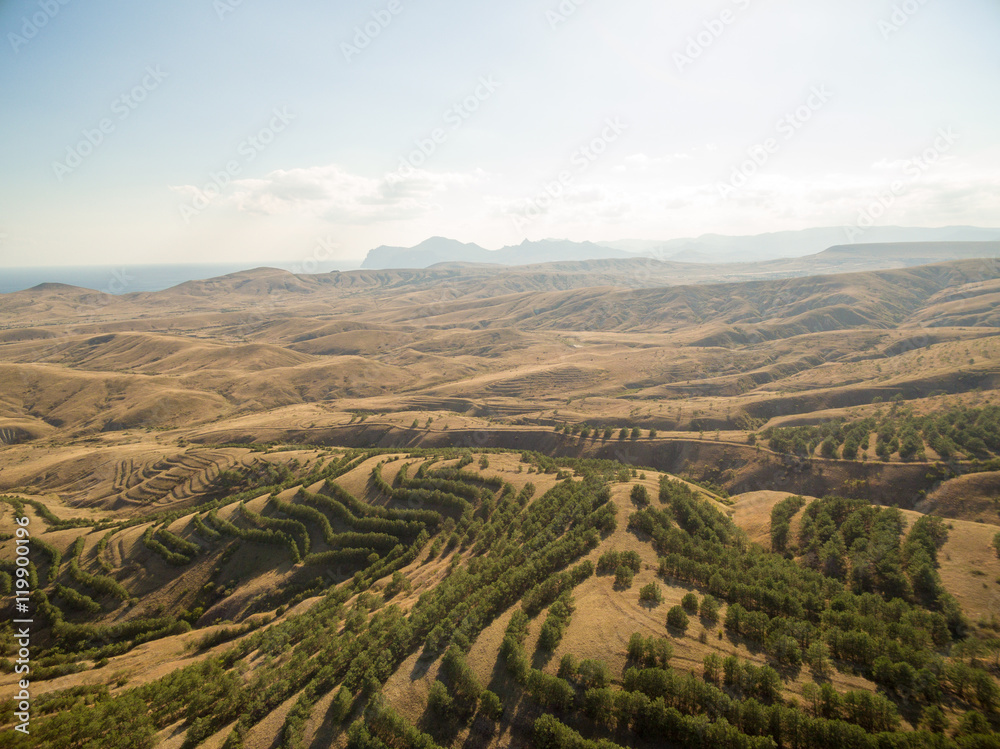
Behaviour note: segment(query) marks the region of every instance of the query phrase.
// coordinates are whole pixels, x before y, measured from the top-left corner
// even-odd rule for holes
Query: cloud
[[[711,231],[722,233],[758,233],[778,230],[855,224],[860,213],[881,197],[891,194],[887,209],[879,212],[878,224],[924,226],[954,224],[995,225],[995,197],[1000,191],[1000,175],[992,171],[943,160],[915,176],[909,161],[896,164],[896,170],[874,169],[866,173],[831,173],[807,177],[761,172],[752,176],[745,185],[723,197],[717,183],[672,184],[667,181],[639,184],[627,177],[609,175],[607,179],[570,184],[556,199],[547,199],[545,192],[536,188],[534,196],[517,198],[489,195],[488,203],[496,219],[503,219],[531,235],[579,236],[605,233],[667,238]],[[894,195],[889,192],[894,184],[902,185]],[[644,159],[632,158],[633,163],[643,163]]]
[[[435,172],[415,169],[402,173],[398,172],[374,178],[353,174],[335,164],[274,171],[263,177],[235,180],[208,202],[214,208],[226,208],[240,212],[275,216],[288,214],[323,218],[340,223],[366,223],[412,219],[442,211],[440,198],[450,190],[482,180],[486,174],[478,170],[470,173]],[[189,200],[210,191],[192,185],[184,185],[169,188]]]
[[[350,237],[356,227],[381,236],[424,238],[432,234],[459,234],[487,245],[538,235],[579,237],[620,235],[665,238],[710,232],[746,234],[814,226],[850,225],[896,183],[903,183],[885,210],[878,210],[878,225],[996,224],[995,196],[1000,190],[1000,172],[947,155],[914,177],[905,170],[913,165],[905,161],[874,164],[859,172],[835,172],[805,176],[762,169],[724,198],[718,181],[704,181],[711,174],[724,181],[727,170],[709,166],[679,173],[669,160],[684,158],[687,165],[701,162],[689,153],[652,157],[640,151],[625,158],[629,171],[580,174],[562,184],[550,179],[529,183],[513,174],[406,169],[376,177],[358,175],[337,164],[274,171],[262,177],[235,180],[208,204],[222,218],[244,215],[303,220],[338,226]],[[189,200],[205,191],[187,184],[172,189]]]
[[[631,154],[625,157],[620,164],[613,167],[613,171],[621,173],[630,172],[653,172],[678,161],[686,161],[694,159],[699,152],[708,152],[715,149],[707,145],[692,148],[685,151],[661,155],[652,157],[642,152]]]

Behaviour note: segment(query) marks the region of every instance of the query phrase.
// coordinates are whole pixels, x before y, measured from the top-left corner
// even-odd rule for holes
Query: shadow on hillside
[[[436,659],[436,655],[428,653],[425,649],[417,659],[412,668],[409,677],[411,681],[416,681],[422,678],[429,671],[430,667]]]
[[[462,745],[463,749],[478,749],[490,743],[500,727],[499,723],[494,721],[477,713],[469,728],[469,733]]]
[[[536,649],[531,662],[532,668],[540,670],[544,668],[554,657],[554,652],[546,650],[540,647]]]

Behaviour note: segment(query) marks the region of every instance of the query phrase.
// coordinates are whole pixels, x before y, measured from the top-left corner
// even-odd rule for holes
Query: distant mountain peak
[[[589,242],[576,242],[564,239],[523,240],[521,244],[490,251],[477,245],[443,237],[432,237],[410,248],[381,246],[370,251],[362,264],[362,268],[374,269],[424,268],[445,263],[476,263],[506,265],[516,265],[604,259],[621,259],[634,257],[634,254]]]
[[[29,292],[91,292],[92,290],[69,284],[54,282],[42,282],[24,291]]]

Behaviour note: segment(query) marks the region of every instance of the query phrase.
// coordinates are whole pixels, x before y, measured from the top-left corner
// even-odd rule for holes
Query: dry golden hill
[[[31,567],[36,746],[82,746],[112,724],[129,747],[428,746],[653,746],[684,735],[740,747],[806,720],[826,746],[932,742],[928,731],[946,731],[943,746],[988,745],[1000,720],[1000,560],[991,544],[1000,527],[1000,320],[996,314],[1000,266],[994,258],[914,266],[889,249],[883,259],[899,269],[805,276],[790,263],[761,264],[731,283],[704,283],[738,270],[642,261],[593,261],[512,268],[451,264],[424,269],[301,275],[260,268],[158,292],[112,296],[51,283],[0,298],[0,590],[13,590],[16,518],[27,518],[32,532]],[[807,500],[790,514],[785,548],[772,549],[772,511],[795,494]],[[866,267],[853,249],[829,252],[817,269]],[[20,749],[10,702],[0,704],[0,742]],[[0,625],[0,658],[13,657],[10,625]],[[5,661],[0,687],[11,688],[17,676]]]

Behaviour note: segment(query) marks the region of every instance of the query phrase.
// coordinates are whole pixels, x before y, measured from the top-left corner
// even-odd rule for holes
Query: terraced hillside
[[[0,592],[16,593],[30,615],[30,736],[19,733],[19,642],[12,622],[0,622],[0,741],[4,747],[222,749],[436,747],[992,747],[1000,724],[1000,499],[998,269],[995,259],[962,261],[877,272],[649,288],[621,275],[656,266],[599,261],[562,279],[554,267],[499,271],[459,266],[304,277],[263,269],[123,298],[51,285],[0,298]]]
[[[982,611],[974,575],[950,568],[952,554],[977,551],[951,542],[947,525],[899,521],[877,509],[864,516],[882,535],[870,536],[868,550],[852,549],[845,577],[772,552],[767,529],[747,535],[730,517],[756,528],[752,518],[790,503],[770,501],[747,516],[742,498],[725,499],[668,475],[605,461],[558,461],[528,452],[262,451],[271,473],[243,478],[256,484],[234,495],[131,522],[116,522],[108,510],[68,521],[31,498],[5,497],[4,529],[26,515],[35,534],[31,557],[32,603],[44,624],[34,642],[35,724],[30,741],[11,731],[13,702],[5,706],[5,746],[82,746],[90,737],[115,735],[109,746],[555,746],[717,742],[768,747],[797,735],[797,745],[880,745],[888,740],[924,746],[946,725],[971,741],[1000,703],[1000,689],[988,669],[996,616]],[[857,577],[861,557],[878,543],[894,549],[871,584]],[[988,547],[989,527],[981,527],[982,585],[994,596],[1000,565]],[[859,512],[869,505],[856,501],[826,510]],[[0,582],[9,588],[13,569],[6,564]],[[905,587],[890,597],[889,584]]]

